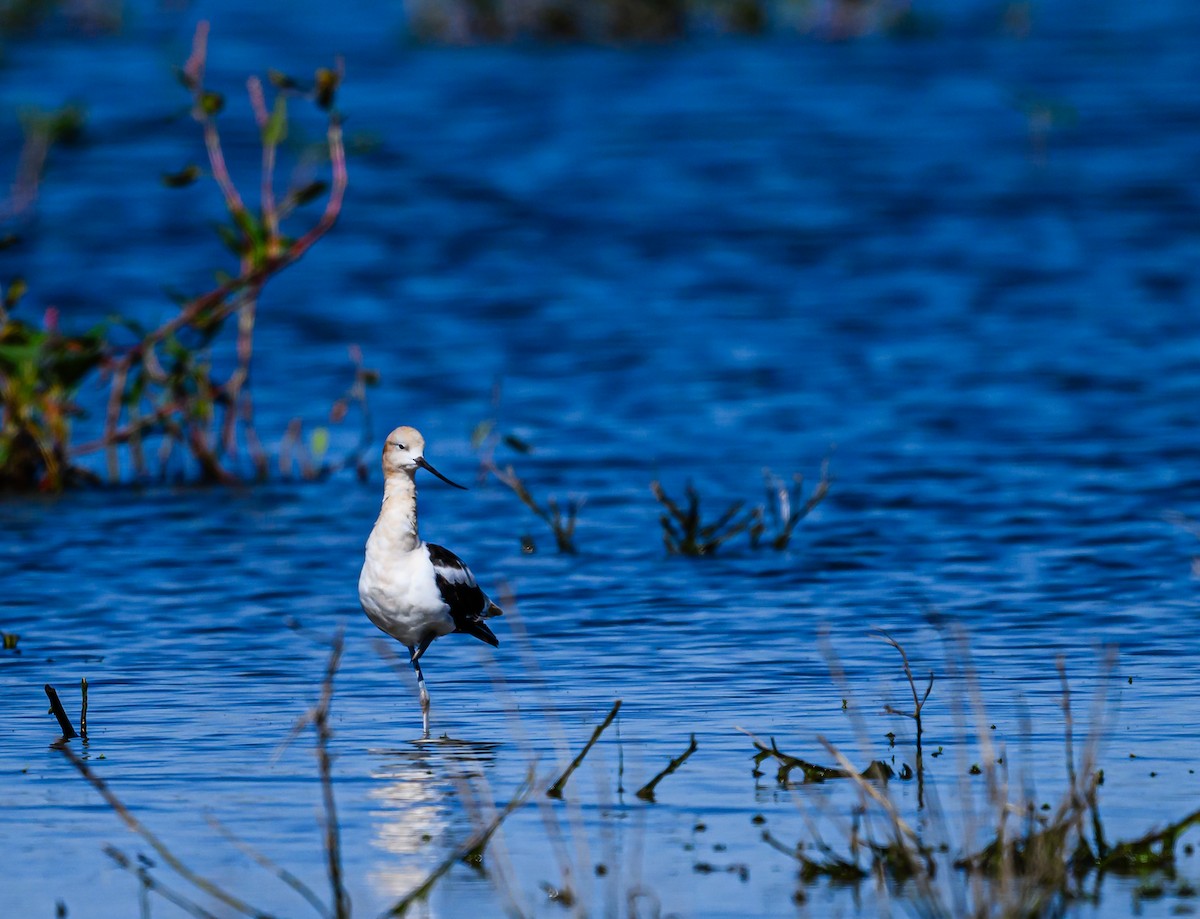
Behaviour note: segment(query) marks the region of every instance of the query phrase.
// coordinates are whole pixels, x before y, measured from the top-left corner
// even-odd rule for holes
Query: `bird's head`
[[[383,451],[383,471],[386,478],[403,473],[413,477],[418,468],[423,468],[454,487],[466,490],[464,487],[448,479],[425,460],[423,454],[425,443],[423,436],[414,428],[407,426],[401,426],[392,431],[387,437]]]

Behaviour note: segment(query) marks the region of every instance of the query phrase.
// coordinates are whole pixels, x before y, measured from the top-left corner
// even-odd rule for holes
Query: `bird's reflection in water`
[[[370,874],[371,884],[382,897],[400,899],[422,882],[444,855],[447,847],[463,840],[474,830],[467,812],[455,802],[462,787],[487,780],[487,773],[494,762],[499,743],[466,741],[444,738],[418,741],[402,749],[380,749],[369,751],[377,762],[370,775],[375,782],[368,795],[378,806],[370,811],[374,829],[373,844],[388,854]],[[421,907],[423,916],[433,916],[428,899]]]

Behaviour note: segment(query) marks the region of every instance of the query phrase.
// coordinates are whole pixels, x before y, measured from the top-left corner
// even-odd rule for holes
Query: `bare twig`
[[[558,551],[572,555],[576,550],[573,539],[579,510],[583,503],[581,499],[568,499],[565,515],[556,498],[550,498],[545,509],[538,503],[510,463],[503,471],[493,464],[489,464],[489,469],[495,477],[514,492],[520,500],[551,528],[555,538]]]
[[[63,739],[68,740],[79,736],[75,730],[68,717],[55,689],[49,684],[45,684],[44,689],[50,703],[50,710],[57,720],[63,735]]]
[[[635,793],[636,797],[642,800],[650,802],[655,802],[655,788],[663,779],[677,770],[697,749],[697,741],[693,732],[688,748],[680,755],[672,759],[666,767]]]
[[[931,693],[936,678],[932,670],[929,674],[929,680],[923,695],[919,696],[912,670],[904,648],[884,629],[875,629],[885,642],[897,650],[901,657],[904,671],[911,690],[914,706],[913,712],[900,711],[887,704],[885,709],[888,713],[910,718],[915,722],[916,736],[915,767],[918,791],[918,808],[924,808],[924,768],[922,742],[923,734],[922,710]]]
[[[581,751],[569,765],[563,773],[546,792],[547,796],[554,798],[562,798],[565,786],[572,773],[576,770],[605,729],[609,726],[616,716],[621,706],[621,700],[618,699],[603,721],[593,732],[590,738]]]
[[[344,644],[343,636],[340,631],[334,639],[319,701],[309,715],[317,736],[317,753],[324,813],[325,846],[328,872],[333,902],[333,916],[337,919],[350,919],[350,902],[344,886],[340,846],[340,832],[337,816],[332,777],[332,760],[329,750],[329,744],[332,734],[329,724],[329,712],[333,694],[334,679],[339,666]]]
[[[777,550],[786,549],[797,525],[811,513],[828,495],[833,481],[829,473],[830,460],[827,456],[822,463],[819,481],[806,500],[802,500],[804,476],[798,473],[793,475],[791,488],[765,467],[763,473],[767,500],[767,504],[755,511],[750,534],[752,545],[756,545],[766,529],[765,518],[769,513],[776,526],[776,532],[771,539],[771,547]]]

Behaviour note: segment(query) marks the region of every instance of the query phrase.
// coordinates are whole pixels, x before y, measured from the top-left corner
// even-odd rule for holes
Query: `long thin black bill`
[[[438,471],[422,457],[416,460],[417,465],[431,473],[441,480],[454,487],[464,490],[468,490],[466,487],[454,482],[443,475]]]

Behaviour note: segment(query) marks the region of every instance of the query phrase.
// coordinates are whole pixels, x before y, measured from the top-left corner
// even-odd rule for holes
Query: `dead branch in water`
[[[57,720],[63,735],[63,740],[69,740],[79,736],[75,730],[69,718],[64,709],[56,691],[50,684],[45,684],[44,689],[50,703],[50,711]]]
[[[667,776],[675,772],[696,750],[698,745],[694,733],[690,737],[690,743],[686,750],[679,756],[671,760],[665,768],[635,793],[636,798],[653,803],[655,799],[654,789]]]
[[[81,705],[80,728],[80,735],[86,743],[88,736],[88,724],[87,720],[88,710],[88,683],[86,678],[81,678]]]
[[[621,700],[618,699],[602,723],[597,727],[584,747],[554,784],[546,792],[547,796],[554,798],[562,798],[565,786],[572,773],[576,770],[603,732],[615,718],[621,706]]]

